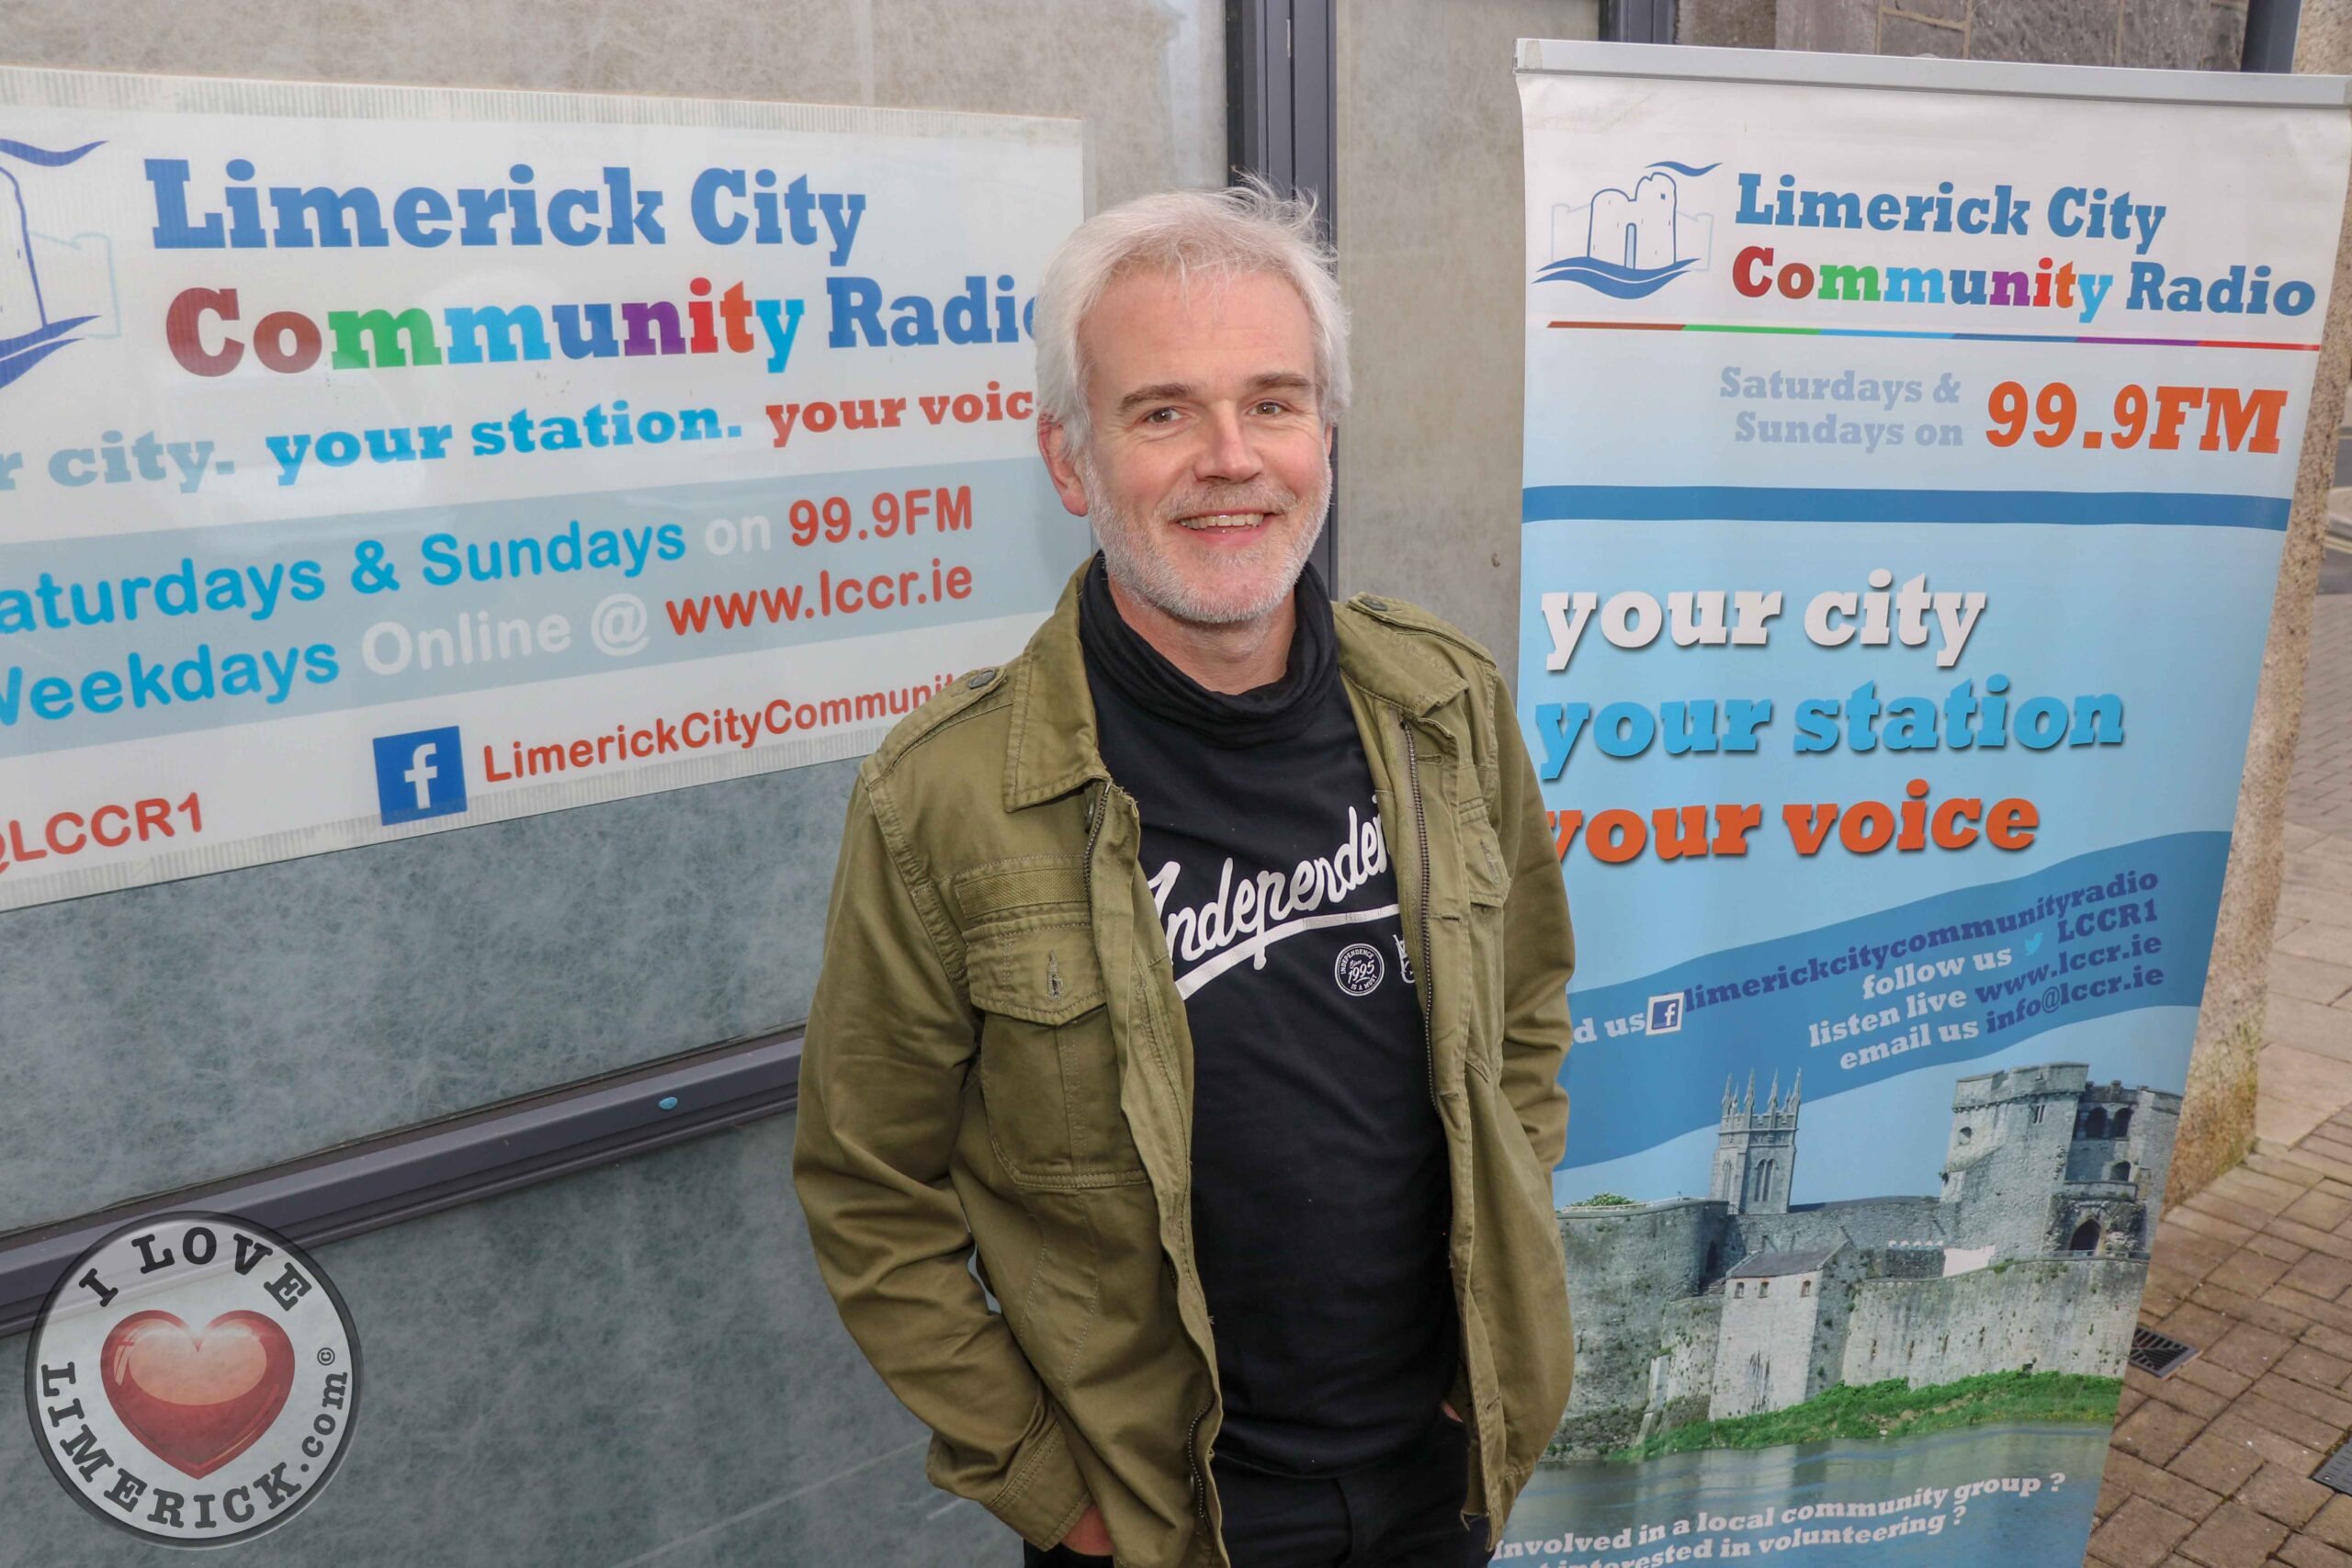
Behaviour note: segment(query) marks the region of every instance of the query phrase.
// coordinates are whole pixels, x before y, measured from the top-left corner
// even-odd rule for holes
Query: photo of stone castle
[[[1752,1079],[1740,1095],[1726,1082],[1708,1197],[1636,1202],[1606,1195],[1558,1212],[1575,1317],[1577,1369],[1573,1395],[1548,1457],[1560,1461],[1618,1452],[1677,1427],[1787,1410],[1839,1387],[1901,1381],[1915,1390],[2014,1370],[2120,1378],[2130,1346],[2178,1119],[2180,1096],[2143,1086],[2091,1083],[2086,1064],[2051,1063],[1958,1078],[1938,1193],[1792,1204],[1803,1078],[1782,1099],[1776,1078],[1759,1107]]]

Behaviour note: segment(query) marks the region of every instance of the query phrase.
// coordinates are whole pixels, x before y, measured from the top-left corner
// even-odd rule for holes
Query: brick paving
[[[2141,1321],[2200,1349],[2165,1381],[2128,1371],[2086,1562],[2095,1568],[2352,1568],[2352,1500],[2310,1479],[2314,1468],[2352,1436],[2352,592],[2325,574],[2315,616],[2302,727],[2287,803],[2285,884],[2274,938],[2265,1045],[2259,1059],[2256,1152],[2201,1193],[2166,1213],[2158,1228]]]
[[[2263,1144],[2244,1164],[2163,1217],[2155,1242],[2142,1321],[2200,1349],[2165,1380],[2128,1371],[2086,1561],[2094,1568],[2352,1568],[2352,1501],[2309,1479],[2313,1469],[2352,1434],[2352,1111],[2341,1111],[2290,1146]]]

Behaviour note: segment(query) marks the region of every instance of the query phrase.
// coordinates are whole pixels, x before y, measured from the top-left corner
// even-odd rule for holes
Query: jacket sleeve
[[[1571,1023],[1566,990],[1575,966],[1574,937],[1563,877],[1534,771],[1512,705],[1498,677],[1488,674],[1498,740],[1498,833],[1512,876],[1505,910],[1506,1027],[1501,1054],[1501,1087],[1515,1108],[1544,1171],[1556,1168],[1565,1149],[1569,1099],[1559,1078],[1570,1043]]]
[[[967,1265],[975,1243],[947,1175],[967,1074],[978,1050],[972,1013],[942,953],[961,951],[934,889],[913,864],[884,785],[862,776],[852,796],[830,905],[824,955],[801,1056],[794,1176],[821,1273],[850,1333],[892,1393],[934,1433],[927,1472],[937,1486],[979,1503],[1035,1546],[1050,1550],[1075,1523],[1091,1500],[1042,1383]]]

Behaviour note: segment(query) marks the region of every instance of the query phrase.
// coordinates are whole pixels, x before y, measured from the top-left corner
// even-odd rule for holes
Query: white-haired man
[[[1569,917],[1532,771],[1491,659],[1443,623],[1397,602],[1363,595],[1335,608],[1307,559],[1329,506],[1332,434],[1349,394],[1345,311],[1307,209],[1250,188],[1148,197],[1089,220],[1049,264],[1036,310],[1040,452],[1064,506],[1090,519],[1102,547],[1017,660],[968,676],[902,723],[861,771],[849,813],[801,1071],[796,1176],[821,1268],[850,1330],[891,1389],[933,1430],[929,1473],[1024,1537],[1028,1562],[1150,1568],[1444,1568],[1484,1562],[1566,1405],[1572,1348],[1549,1177],[1565,1140]]]

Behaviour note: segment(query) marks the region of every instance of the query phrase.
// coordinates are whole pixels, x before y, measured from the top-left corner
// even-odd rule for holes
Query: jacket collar
[[[1005,808],[1014,811],[1064,795],[1110,775],[1100,756],[1096,717],[1079,634],[1079,591],[1087,564],[1082,563],[1067,582],[1052,612],[1006,671],[1012,712],[1004,784]],[[1464,690],[1467,682],[1448,663],[1422,647],[1398,606],[1369,594],[1333,606],[1341,678],[1370,697],[1422,718]]]

